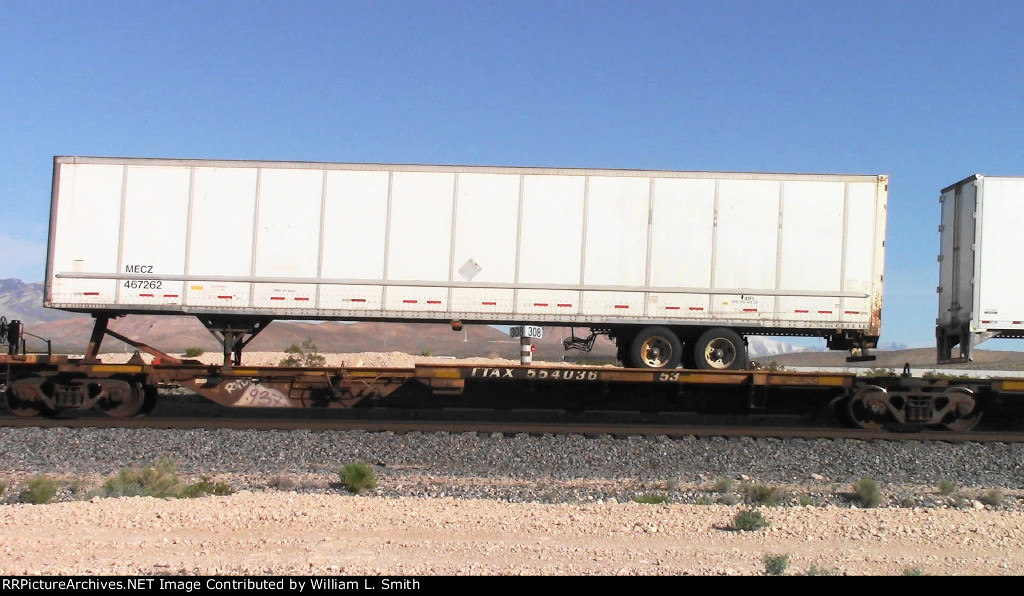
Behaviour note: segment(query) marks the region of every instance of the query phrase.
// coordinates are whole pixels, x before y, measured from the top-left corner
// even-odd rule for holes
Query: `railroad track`
[[[50,418],[21,418],[5,413],[0,415],[0,427],[188,429],[288,430],[392,432],[397,433],[425,432],[503,434],[611,436],[664,436],[674,439],[712,436],[793,439],[835,439],[999,443],[1024,443],[1024,432],[1001,430],[955,432],[912,428],[888,430],[866,430],[821,426],[799,425],[795,416],[761,416],[745,423],[733,420],[723,422],[712,417],[671,413],[659,417],[677,420],[673,422],[634,413],[590,413],[596,416],[602,415],[649,419],[622,422],[565,420],[562,412],[506,412],[497,420],[493,412],[457,410],[406,411],[401,419],[380,413],[372,417],[283,417],[252,416],[231,409],[218,417],[162,414],[120,420],[103,416],[85,416]],[[534,419],[516,419],[517,415]]]

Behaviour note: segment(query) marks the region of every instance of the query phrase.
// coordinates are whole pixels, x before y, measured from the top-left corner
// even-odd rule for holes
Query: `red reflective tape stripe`
[[[547,307],[548,305],[548,303],[534,303],[534,306],[541,307]]]
[[[846,310],[845,312],[844,310],[844,314],[860,314],[859,311]]]
[[[705,309],[702,307],[689,307],[689,309],[687,310],[694,311],[702,311]]]
[[[630,307],[627,305],[615,305],[614,308],[619,309],[627,309]]]
[[[143,293],[138,296],[142,297],[155,297],[154,294],[148,293]]]
[[[176,298],[180,296],[176,294],[175,294],[164,294],[163,297],[166,298]]]
[[[819,309],[818,314],[832,314],[832,311],[830,310],[820,310]]]
[[[402,301],[404,302],[402,303],[413,304],[414,304],[418,302],[417,300],[406,299]]]
[[[572,304],[568,303],[560,303],[556,306],[561,307],[572,307]]]
[[[744,307],[743,312],[757,312],[757,309],[755,308],[745,308]]]
[[[218,298],[221,299],[232,299],[233,297],[234,296],[226,295],[218,295]]]
[[[366,302],[366,299],[365,299],[353,298],[355,299],[350,299],[351,302]]]
[[[427,303],[430,304],[441,304],[441,301],[437,300],[428,300]]]
[[[295,297],[294,300],[299,301],[308,301],[311,300],[307,297]]]
[[[84,295],[89,296],[98,296],[99,294],[99,292],[85,292]]]
[[[681,308],[678,306],[666,306],[665,309],[668,310],[678,310]]]
[[[496,302],[490,301],[485,301],[481,303],[484,305],[495,306],[496,304]]]
[[[793,312],[798,313],[809,313],[809,310],[805,309],[797,309]]]
[[[984,321],[980,321],[984,324],[990,324],[993,322],[989,320],[982,320]]]
[[[1021,321],[1012,321],[1012,324],[1018,325],[1021,324]]]
[[[269,298],[272,300],[285,300],[285,298],[280,296],[273,296]]]

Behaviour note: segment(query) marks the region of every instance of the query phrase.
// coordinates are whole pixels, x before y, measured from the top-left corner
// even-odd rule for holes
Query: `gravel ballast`
[[[353,431],[277,431],[128,429],[4,428],[0,430],[1,480],[9,484],[0,513],[0,574],[294,574],[367,575],[502,574],[761,574],[766,554],[790,554],[789,574],[816,572],[856,574],[1024,574],[1023,447],[1019,444],[699,438],[684,439],[425,433],[394,434]],[[237,494],[188,500],[90,497],[88,491],[122,468],[147,466],[169,456],[186,479],[210,478],[230,484]],[[744,487],[754,484],[777,487],[783,506],[760,507],[770,526],[755,532],[731,531],[733,518],[743,507]],[[337,470],[355,460],[370,463],[381,479],[377,490],[352,496],[339,483]],[[29,478],[43,473],[62,480],[59,504],[19,504],[17,495]],[[850,486],[866,476],[882,487],[881,509],[859,509]],[[655,494],[668,496],[670,505],[645,505],[630,499]],[[984,504],[982,495],[995,488],[1004,497],[999,504]],[[958,491],[944,496],[936,485],[947,479]],[[718,493],[713,486],[723,478],[732,481],[729,490]]]
[[[628,499],[639,487],[660,485],[696,488],[726,478],[819,491],[869,478],[880,484],[890,495],[933,488],[943,479],[962,489],[1003,489],[1008,495],[1004,508],[1020,506],[1015,495],[1024,489],[1024,445],[909,441],[801,440],[705,437],[674,440],[662,437],[588,438],[582,436],[421,433],[396,434],[391,432],[275,430],[7,428],[0,430],[0,456],[9,475],[108,476],[123,468],[147,466],[169,456],[184,476],[231,476],[239,488],[264,488],[271,479],[291,475],[314,487],[337,479],[336,471],[347,462],[368,462],[385,478],[377,494],[388,496],[427,496],[438,483],[451,485],[448,496],[523,501],[541,497],[530,487],[542,486],[549,500]],[[418,481],[422,476],[437,479],[425,484]],[[573,494],[559,495],[569,487]]]

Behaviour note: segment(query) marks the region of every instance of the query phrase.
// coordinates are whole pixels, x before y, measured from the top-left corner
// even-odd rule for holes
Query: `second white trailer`
[[[1024,333],[1024,262],[1019,258],[1021,226],[1024,222],[1024,178],[974,175],[942,190],[940,195],[941,209],[940,242],[940,279],[938,288],[939,310],[936,322],[937,358],[939,362],[960,362],[972,360],[974,347],[983,341],[994,338],[1022,338]]]
[[[46,306],[107,316],[131,313],[193,314],[235,346],[274,319],[339,319],[504,324],[532,323],[586,327],[616,339],[622,360],[634,366],[736,368],[745,365],[744,334],[821,336],[832,349],[862,350],[875,346],[880,331],[887,176],[817,175],[147,159],[56,157],[45,295]]]

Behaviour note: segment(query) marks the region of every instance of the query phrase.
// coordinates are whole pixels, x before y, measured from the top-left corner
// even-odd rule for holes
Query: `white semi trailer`
[[[598,333],[615,339],[622,362],[634,367],[732,369],[746,366],[745,335],[822,336],[830,347],[862,356],[878,342],[881,313],[887,183],[885,175],[776,174],[74,157],[55,157],[44,305],[94,315],[98,321],[128,313],[194,314],[224,343],[225,363],[274,318],[405,321],[576,326],[591,329],[590,337],[567,340],[567,347],[587,347]]]
[[[972,360],[974,348],[977,344],[992,338],[1024,338],[1024,267],[1020,256],[1020,228],[1024,220],[1024,178],[974,175],[942,190],[940,195],[941,209],[938,300],[939,306],[936,324],[937,358],[939,362],[961,362]]]

